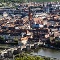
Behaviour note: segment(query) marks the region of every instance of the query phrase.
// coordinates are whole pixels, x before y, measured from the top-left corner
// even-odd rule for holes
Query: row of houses
[[[25,38],[23,37],[25,36],[26,38],[26,36],[29,38],[31,38],[32,35],[32,40],[38,40],[41,39],[42,40],[49,39],[47,38],[54,34],[54,37],[59,37],[60,35],[60,15],[58,14],[53,14],[52,12],[48,12],[47,10],[47,14],[45,10],[48,6],[49,11],[51,7],[55,8],[54,7],[50,5],[54,5],[50,3],[51,4],[49,4],[45,6],[45,3],[44,5],[34,6],[29,6],[29,7],[24,5],[20,6],[19,5],[19,9],[20,7],[24,9],[23,10],[17,9],[19,10],[15,9],[17,10],[15,11],[20,11],[20,13],[15,14],[13,13],[14,14],[11,13],[13,15],[13,19],[9,14],[10,12],[8,13],[4,12],[3,15],[3,16],[0,20],[0,36],[4,37],[4,39],[9,39],[13,40],[16,39],[20,40],[21,37]],[[27,34],[27,30],[31,33],[33,34],[30,34],[30,37],[27,36],[29,34],[28,32]],[[21,12],[22,15],[24,17],[21,17],[21,15],[19,15]],[[4,9],[6,8],[2,9],[2,12]],[[11,9],[6,9],[9,10]],[[17,7],[18,9],[18,5]],[[25,8],[27,7],[27,9]],[[26,16],[25,14],[26,12]]]

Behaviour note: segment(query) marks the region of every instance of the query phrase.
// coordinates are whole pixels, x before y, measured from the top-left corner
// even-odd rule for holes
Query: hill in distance
[[[60,1],[60,0],[0,0],[0,2],[29,2],[27,1],[36,2],[48,2],[55,1],[53,2],[57,1]]]

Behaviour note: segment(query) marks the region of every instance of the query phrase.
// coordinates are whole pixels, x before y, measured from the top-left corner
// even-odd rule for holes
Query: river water
[[[49,57],[56,58],[60,60],[60,50],[56,50],[44,48],[42,48],[38,50],[31,53],[31,54],[35,55],[39,55]]]

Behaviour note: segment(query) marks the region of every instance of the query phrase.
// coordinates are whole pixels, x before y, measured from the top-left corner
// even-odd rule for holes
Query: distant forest
[[[0,0],[0,2],[27,2],[27,0]]]
[[[28,1],[35,2],[45,2],[56,1],[60,1],[60,0],[0,0],[0,2],[22,2],[20,3],[25,2],[30,2]]]

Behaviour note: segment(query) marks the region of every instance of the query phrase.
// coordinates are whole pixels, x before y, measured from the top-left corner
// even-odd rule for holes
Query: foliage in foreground
[[[38,57],[34,56],[24,56],[20,57],[18,59],[18,57],[14,60],[45,60],[43,58],[36,56]]]
[[[18,54],[15,56],[15,60],[55,60],[54,58],[45,57],[43,56],[41,57],[41,56],[34,56],[34,55],[31,55],[26,53],[21,53],[21,54]],[[58,60],[56,59],[56,60]]]

